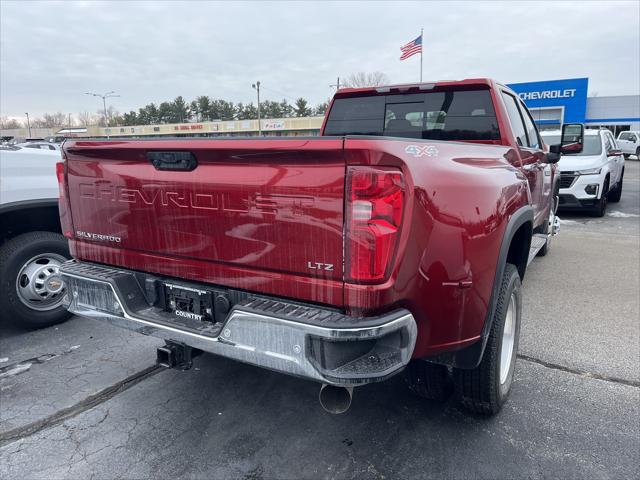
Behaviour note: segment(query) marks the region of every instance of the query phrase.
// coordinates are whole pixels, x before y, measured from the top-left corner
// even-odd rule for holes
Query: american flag
[[[420,36],[405,45],[401,48],[402,54],[399,60],[404,60],[418,53],[422,53],[422,33]]]

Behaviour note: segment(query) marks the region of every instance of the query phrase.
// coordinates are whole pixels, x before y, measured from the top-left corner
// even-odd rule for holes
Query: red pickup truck
[[[545,254],[555,229],[556,165],[562,148],[546,148],[523,102],[506,87],[487,79],[339,90],[332,101],[320,137],[69,140],[63,146],[64,162],[58,165],[62,226],[74,258],[59,269],[67,287],[67,305],[71,312],[165,339],[167,345],[157,350],[159,364],[187,369],[195,353],[209,352],[322,383],[320,401],[328,411],[343,412],[350,406],[353,387],[383,380],[404,370],[410,388],[427,398],[445,398],[455,388],[464,406],[489,415],[501,409],[512,383],[521,317],[521,282],[529,261],[537,254]],[[573,148],[580,148],[582,129],[573,127]]]

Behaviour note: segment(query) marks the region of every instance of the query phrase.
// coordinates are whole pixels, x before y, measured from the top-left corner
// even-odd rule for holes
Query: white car
[[[22,328],[41,328],[65,321],[70,315],[62,303],[66,288],[58,273],[59,265],[70,258],[67,239],[61,233],[58,204],[59,190],[56,171],[56,163],[61,161],[61,151],[23,148],[16,146],[0,146],[0,317]]]
[[[618,146],[623,153],[626,159],[631,155],[635,155],[640,161],[640,131],[624,131],[619,134],[617,141]]]
[[[595,130],[586,129],[584,137],[583,151],[577,154],[563,153],[558,165],[560,171],[559,188],[559,209],[586,209],[596,216],[600,217],[604,216],[608,201],[616,202],[620,201],[623,184],[624,170],[624,157],[610,131],[605,129]],[[561,131],[542,131],[541,135],[548,146],[560,143]]]
[[[55,143],[47,142],[27,142],[23,143],[19,143],[14,146],[23,148],[38,149],[44,150],[59,151],[61,150],[60,145]]]

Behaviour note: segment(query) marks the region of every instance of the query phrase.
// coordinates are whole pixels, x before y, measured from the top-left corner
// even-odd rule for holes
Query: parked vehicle
[[[631,155],[635,155],[640,161],[640,131],[625,131],[619,133],[617,143],[620,149],[623,153],[626,159]]]
[[[22,143],[16,144],[16,146],[24,148],[38,149],[47,150],[60,151],[60,145],[55,143],[45,142],[29,142],[27,143]]]
[[[624,172],[624,157],[610,131],[606,129],[586,130],[583,150],[578,153],[565,153],[558,165],[560,172],[559,208],[568,210],[583,209],[590,211],[594,216],[601,217],[605,215],[608,201],[616,202],[620,200],[623,186]],[[560,141],[561,131],[542,131],[543,139],[550,145]]]
[[[157,353],[159,364],[187,369],[195,352],[205,351],[323,383],[319,399],[326,410],[337,414],[349,408],[353,387],[386,379],[404,369],[410,388],[424,397],[444,399],[454,385],[465,407],[484,414],[495,414],[505,402],[513,381],[522,311],[522,278],[536,253],[545,254],[557,226],[554,195],[560,144],[547,151],[527,109],[513,91],[491,80],[478,79],[453,82],[339,90],[332,101],[320,138],[120,140],[68,140],[63,147],[61,184],[62,226],[75,259],[60,267],[69,291],[69,311],[167,340]],[[565,125],[564,145],[581,150],[583,126]]]
[[[58,274],[58,266],[70,258],[67,241],[61,234],[58,205],[58,182],[56,178],[56,164],[61,158],[60,152],[11,146],[0,147],[0,317],[9,321],[22,328],[40,328],[62,322],[71,316],[62,303],[66,288]]]

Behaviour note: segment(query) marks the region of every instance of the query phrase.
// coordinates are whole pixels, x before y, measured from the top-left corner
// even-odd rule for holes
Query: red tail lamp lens
[[[388,276],[398,239],[403,216],[404,200],[404,181],[402,173],[397,170],[367,167],[349,167],[347,173],[347,200],[346,257],[346,271],[347,281],[358,283],[373,283],[384,281]]]

